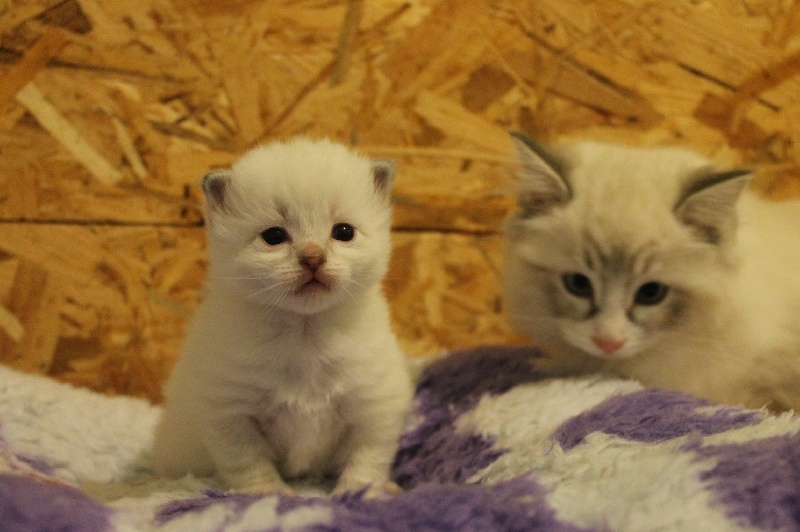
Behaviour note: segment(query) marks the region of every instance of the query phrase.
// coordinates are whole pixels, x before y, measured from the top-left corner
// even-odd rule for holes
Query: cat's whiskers
[[[359,301],[358,300],[351,290],[344,284],[340,285],[343,291],[355,302]],[[353,281],[350,281],[356,284],[360,284]]]
[[[284,289],[281,293],[281,300],[285,298],[286,293],[288,293],[289,289],[294,282],[290,279],[281,279],[256,291],[251,294],[252,297],[257,297],[267,292],[274,290],[274,289],[283,287]]]
[[[353,279],[348,279],[348,281],[349,283],[357,286],[363,288],[367,288],[369,285],[356,281]]]
[[[291,290],[291,286],[289,284],[285,284],[281,292],[276,295],[273,299],[273,305],[277,306],[281,304],[288,296]]]

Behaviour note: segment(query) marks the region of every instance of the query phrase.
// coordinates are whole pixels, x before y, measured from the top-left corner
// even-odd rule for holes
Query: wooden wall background
[[[393,266],[386,284],[398,332],[408,352],[419,355],[476,344],[518,341],[503,319],[498,280],[502,266],[502,222],[513,207],[514,175],[508,129],[518,129],[546,140],[588,138],[643,144],[686,144],[726,165],[748,163],[761,169],[756,186],[777,199],[800,194],[800,0],[262,0],[0,0],[0,357],[5,363],[99,390],[158,399],[160,387],[178,353],[185,324],[199,300],[206,263],[197,179],[207,170],[230,163],[237,154],[259,142],[301,134],[333,137],[373,155],[394,157],[401,167],[394,191],[396,206]]]

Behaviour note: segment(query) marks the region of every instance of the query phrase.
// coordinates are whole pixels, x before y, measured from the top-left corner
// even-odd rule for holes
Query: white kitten
[[[571,147],[544,147],[521,135],[515,135],[523,170],[519,209],[508,225],[506,295],[510,317],[518,328],[541,344],[548,356],[543,365],[557,374],[604,370],[648,385],[684,391],[722,402],[780,409],[800,407],[800,201],[777,203],[762,201],[744,188],[750,177],[747,171],[718,172],[701,156],[679,149],[639,149],[585,142]]]
[[[230,170],[208,173],[202,184],[207,200],[208,245],[210,266],[207,293],[188,334],[183,353],[166,385],[164,414],[155,436],[154,458],[157,471],[168,476],[217,474],[230,488],[263,492],[288,491],[285,479],[339,475],[336,492],[369,486],[381,490],[386,482],[412,392],[403,355],[390,328],[389,311],[380,287],[390,253],[390,187],[394,169],[390,162],[368,160],[328,141],[297,140],[263,146],[244,155]]]

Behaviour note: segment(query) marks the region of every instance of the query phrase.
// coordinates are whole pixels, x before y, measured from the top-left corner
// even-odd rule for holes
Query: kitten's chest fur
[[[347,362],[346,342],[342,334],[332,330],[319,330],[318,326],[307,323],[299,323],[294,326],[289,327],[273,340],[265,343],[263,356],[268,362],[265,366],[267,380],[263,401],[281,408],[285,406],[291,410],[306,410],[311,411],[321,409],[338,400],[349,391],[344,368]]]
[[[311,406],[325,403],[347,392],[347,369],[349,361],[347,344],[352,332],[337,324],[326,323],[318,318],[260,312],[238,302],[231,302],[223,297],[215,297],[201,307],[199,323],[191,335],[203,349],[194,346],[188,351],[197,358],[196,367],[212,367],[211,362],[216,362],[216,376],[208,375],[209,385],[223,392],[221,396],[261,409],[267,404],[288,404],[299,403]],[[222,320],[215,319],[219,315],[227,316]]]
[[[251,398],[250,416],[275,453],[276,464],[284,477],[292,478],[304,475],[320,476],[336,471],[341,465],[334,455],[352,422],[345,413],[344,403],[354,393],[347,375],[346,339],[334,331],[322,329],[312,324],[297,323],[291,326],[285,326],[282,333],[263,345],[263,357],[267,360],[259,377],[260,384]],[[253,371],[244,367],[241,371]]]
[[[286,378],[279,387],[273,387],[260,402],[260,407],[252,418],[275,453],[276,464],[284,477],[291,478],[306,475],[319,477],[337,470],[341,466],[332,457],[350,423],[341,413],[344,393],[340,378],[326,373],[322,364],[318,364],[314,369],[309,368],[301,379],[292,376],[292,369],[285,374]]]

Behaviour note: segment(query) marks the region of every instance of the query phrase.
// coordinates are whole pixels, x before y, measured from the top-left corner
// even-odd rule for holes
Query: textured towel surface
[[[406,490],[401,494],[366,500],[357,493],[333,498],[323,496],[320,486],[298,485],[299,496],[262,496],[222,491],[207,480],[189,478],[169,482],[153,478],[148,469],[148,449],[159,408],[131,398],[110,398],[0,367],[0,527],[4,530],[191,530],[195,532],[223,530],[561,530],[800,530],[800,419],[714,405],[681,394],[643,388],[634,382],[603,377],[539,379],[528,361],[536,354],[527,349],[488,347],[454,353],[436,361],[423,372],[416,394],[415,410],[404,433],[394,467],[394,479]]]

